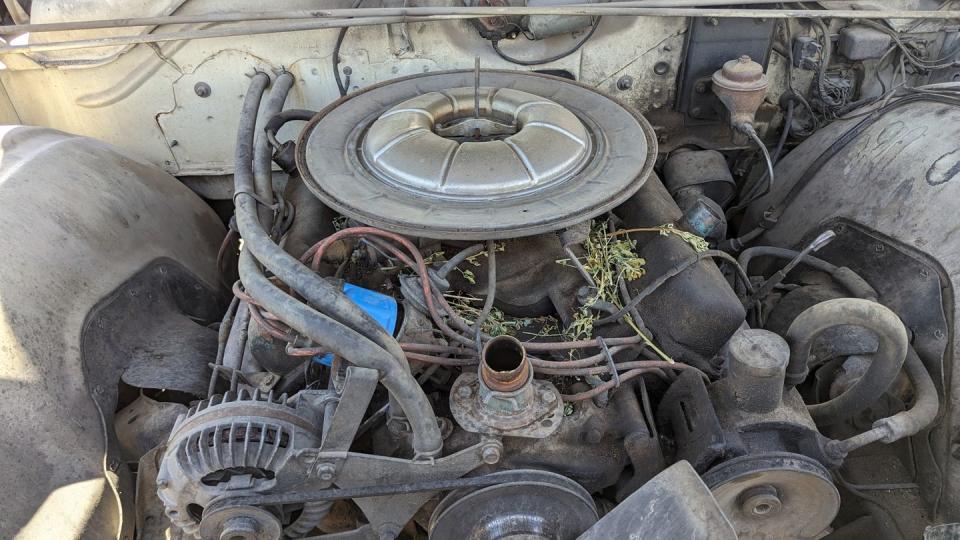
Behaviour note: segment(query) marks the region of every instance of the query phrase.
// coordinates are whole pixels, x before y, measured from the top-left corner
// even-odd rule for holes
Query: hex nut
[[[461,385],[457,390],[457,396],[462,399],[470,398],[473,394],[472,388],[468,385]]]
[[[323,481],[329,481],[333,479],[335,475],[335,467],[331,464],[327,463],[318,464],[315,468],[316,474],[319,479]]]
[[[491,444],[486,446],[481,449],[481,458],[483,462],[489,465],[495,464],[499,462],[501,458],[501,449],[496,445]]]

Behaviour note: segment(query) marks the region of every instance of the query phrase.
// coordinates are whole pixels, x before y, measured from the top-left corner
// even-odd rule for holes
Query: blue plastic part
[[[382,327],[393,336],[396,329],[398,316],[398,309],[395,298],[345,282],[342,289],[348,298],[366,312]],[[326,354],[314,356],[312,360],[327,366],[332,366],[333,353]]]
[[[684,217],[698,235],[705,238],[712,236],[716,229],[723,221],[723,216],[719,215],[702,201],[697,201],[692,207],[688,209]]]

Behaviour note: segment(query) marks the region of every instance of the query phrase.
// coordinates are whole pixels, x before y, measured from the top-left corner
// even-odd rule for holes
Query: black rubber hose
[[[757,146],[763,156],[766,167],[766,174],[761,177],[756,189],[761,189],[762,182],[766,179],[766,187],[757,195],[751,195],[749,201],[741,204],[745,206],[754,200],[770,192],[774,186],[775,180],[774,161],[766,146],[751,124],[746,124],[740,128]]]
[[[261,99],[270,78],[264,73],[257,73],[253,77],[242,107],[237,139],[235,173],[235,210],[238,228],[244,240],[244,248],[239,259],[241,280],[250,295],[270,311],[312,340],[357,365],[379,370],[385,386],[406,414],[414,413],[409,419],[414,433],[415,447],[419,455],[432,456],[439,452],[442,442],[434,413],[426,396],[411,374],[408,362],[395,339],[337,288],[314,273],[271,240],[257,218],[252,169],[254,132]],[[257,264],[258,260],[286,284],[327,315],[322,315],[278,289],[265,278]],[[355,348],[358,343],[364,347]]]
[[[318,112],[306,109],[288,109],[275,112],[269,117],[267,123],[263,126],[268,140],[275,140],[276,134],[286,123],[293,121],[310,121]]]
[[[766,231],[763,227],[758,226],[739,237],[726,240],[720,243],[721,244],[717,247],[722,250],[735,252],[740,251],[743,247],[762,235]]]
[[[742,268],[749,273],[749,266],[754,258],[768,256],[782,259],[791,260],[797,256],[800,252],[794,250],[770,246],[759,246],[746,249],[739,255],[738,260]],[[811,255],[805,255],[801,260],[802,263],[815,269],[829,274],[833,274],[837,270],[837,266]]]
[[[272,152],[267,140],[267,134],[262,131],[256,135],[255,144],[253,166],[254,184],[257,195],[268,204],[273,204],[274,198],[272,176]],[[293,76],[288,72],[282,72],[275,80],[269,97],[264,106],[265,118],[271,118],[276,114],[281,111],[294,81]],[[272,226],[272,211],[265,205],[261,205],[258,210],[258,214],[265,229],[270,230]]]
[[[496,282],[497,278],[496,257],[496,242],[490,240],[486,244],[488,263],[488,269],[486,299],[480,313],[476,319],[473,329],[478,353],[482,352],[482,327],[492,312],[496,294]]]
[[[338,31],[338,35],[333,52],[332,59],[335,82],[340,96],[344,97],[347,95],[349,87],[349,74],[346,82],[343,80],[339,69],[340,59],[340,51],[348,31],[349,27],[345,26]]]
[[[789,132],[789,125],[792,121],[794,110],[793,101],[788,103],[788,108],[780,138],[773,154],[769,153],[757,134],[752,125],[747,124],[742,130],[753,140],[763,155],[766,166],[765,172],[754,182],[743,189],[740,202],[727,210],[725,214],[729,221],[734,215],[750,205],[754,201],[769,193],[773,184],[774,168],[786,142]],[[761,188],[765,185],[766,189]]]
[[[346,80],[342,80],[339,68],[340,60],[340,52],[347,33],[350,27],[345,25],[339,32],[332,55],[332,60],[335,82],[337,86],[340,97],[346,96],[349,90],[350,82],[350,76],[348,73]],[[355,0],[351,8],[357,9],[362,4],[363,0]]]
[[[792,99],[787,102],[787,110],[785,116],[781,134],[772,156],[772,160],[774,165],[778,163],[786,144],[790,131],[794,117],[795,111],[795,103]]]
[[[828,274],[850,292],[855,297],[876,301],[878,297],[877,291],[861,276],[847,267],[839,267],[828,262],[808,254],[801,259],[801,263]],[[758,246],[744,250],[738,258],[741,266],[749,273],[749,266],[753,259],[757,257],[769,256],[792,261],[800,252],[790,249],[768,246]]]
[[[338,288],[313,272],[298,260],[290,255],[271,239],[257,217],[252,168],[253,142],[257,113],[263,92],[269,82],[269,77],[264,73],[256,73],[244,101],[238,133],[234,176],[235,186],[235,211],[237,226],[243,240],[244,249],[250,251],[255,259],[313,306],[345,326],[358,332],[389,352],[396,360],[397,364],[409,370],[409,366],[398,342],[379,325],[371,316],[356,305]]]
[[[451,271],[462,263],[467,259],[478,254],[484,250],[485,246],[481,243],[477,243],[463,249],[448,260],[438,269],[436,273],[439,278],[445,279],[449,273]]]
[[[225,346],[222,361],[223,366],[231,370],[240,372],[244,366],[244,358],[249,337],[249,327],[251,318],[250,309],[246,302],[239,302],[231,327],[228,331],[227,342]]]
[[[830,328],[843,325],[851,325],[863,327],[876,335],[879,345],[865,374],[844,393],[823,403],[808,405],[808,411],[818,424],[829,425],[845,419],[874,403],[890,386],[900,371],[907,353],[908,337],[904,325],[895,313],[879,303],[857,298],[841,298],[824,301],[808,308],[795,319],[787,331],[786,336],[791,352],[786,374],[786,386],[790,388],[802,382],[807,376],[811,348],[821,332]]]
[[[908,410],[882,421],[891,431],[897,439],[914,435],[932,424],[936,418],[939,411],[939,396],[931,375],[913,348],[909,346],[904,364],[904,369],[914,388],[915,401],[912,407]],[[883,438],[883,442],[893,442],[887,440]]]
[[[259,269],[251,251],[245,249],[240,254],[239,272],[246,291],[266,309],[280,318],[292,328],[320,346],[358,366],[378,370],[382,383],[399,404],[411,425],[414,449],[418,457],[438,456],[443,443],[435,414],[426,395],[408,369],[404,369],[390,354],[365,337],[297,300],[270,283]]]
[[[912,407],[891,417],[877,420],[870,430],[844,440],[831,441],[826,447],[828,454],[837,459],[842,459],[850,452],[874,442],[892,443],[903,438],[915,435],[932,424],[935,420],[939,411],[939,396],[931,376],[912,346],[908,347],[904,365],[904,369],[914,388],[915,400]]]

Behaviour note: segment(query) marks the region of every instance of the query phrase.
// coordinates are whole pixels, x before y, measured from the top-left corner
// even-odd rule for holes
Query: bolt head
[[[473,394],[472,388],[468,385],[461,385],[457,390],[456,394],[459,398],[464,399],[470,398]]]
[[[202,82],[197,82],[194,87],[195,94],[199,97],[204,98],[208,97],[212,94],[212,90],[208,83]]]
[[[625,75],[620,77],[617,81],[616,85],[618,89],[622,91],[628,90],[633,87],[634,82],[633,78],[629,75]]]
[[[782,508],[782,503],[775,488],[771,486],[758,486],[747,490],[741,494],[741,508],[744,513],[757,519],[765,518],[779,513]]]
[[[552,391],[548,389],[540,391],[540,398],[542,402],[548,404],[556,402],[556,394]]]
[[[484,447],[481,451],[481,458],[484,463],[491,465],[495,464],[499,462],[501,458],[501,451],[499,447],[495,445],[489,445]]]
[[[321,464],[318,464],[315,469],[318,478],[323,481],[329,481],[333,479],[335,474],[335,468],[332,464],[325,463]]]

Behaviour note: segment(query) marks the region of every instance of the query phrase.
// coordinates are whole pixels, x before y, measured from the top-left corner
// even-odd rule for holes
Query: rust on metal
[[[510,336],[498,336],[487,342],[481,351],[480,376],[484,384],[491,390],[498,392],[510,392],[518,390],[526,384],[530,378],[531,372],[530,362],[526,355],[524,346],[519,340]]]

